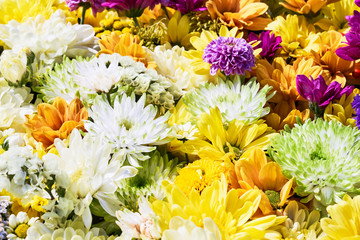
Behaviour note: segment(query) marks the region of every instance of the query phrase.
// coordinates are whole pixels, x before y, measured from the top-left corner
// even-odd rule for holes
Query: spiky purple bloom
[[[346,16],[346,20],[347,19],[349,23],[348,24],[351,28],[349,32],[345,34],[345,37],[347,41],[348,46],[342,47],[336,50],[336,54],[340,57],[346,60],[350,61],[354,61],[358,59],[360,59],[360,14],[358,11],[354,10],[354,14],[351,16]]]
[[[80,6],[84,6],[83,7],[87,5],[91,7],[93,15],[94,15],[95,17],[98,12],[102,12],[104,9],[104,7],[102,5],[103,2],[105,2],[105,0],[65,0],[66,3],[70,9],[70,11],[72,11],[77,10]]]
[[[203,60],[211,65],[210,72],[211,75],[215,75],[219,69],[227,75],[235,75],[233,74],[243,75],[246,70],[251,70],[252,67],[255,66],[255,57],[253,53],[253,49],[251,45],[244,39],[237,38],[231,37],[220,37],[216,39],[211,41],[204,50],[203,56]]]
[[[279,45],[282,41],[281,37],[274,34],[269,31],[264,31],[266,32],[261,32],[260,36],[256,35],[255,33],[251,32],[248,37],[248,42],[256,41],[260,41],[260,43],[253,48],[256,49],[261,48],[262,50],[260,54],[260,56],[267,59],[267,60],[271,60],[274,56],[277,50],[282,48],[283,47]]]
[[[353,109],[354,109],[356,114],[355,115],[356,124],[359,129],[360,127],[360,95],[356,95],[353,100],[352,105]]]
[[[141,16],[145,8],[149,7],[150,9],[154,8],[156,4],[160,3],[160,1],[158,0],[105,0],[102,4],[103,7],[106,7],[126,12],[128,17],[137,17]]]
[[[207,9],[208,8],[204,7],[204,0],[167,0],[167,2],[168,2],[166,6],[173,8],[180,11],[183,15],[184,14],[194,11],[203,11]]]
[[[353,92],[354,86],[347,86],[344,88],[341,87],[340,83],[334,81],[328,86],[324,79],[321,75],[314,80],[311,76],[311,80],[304,75],[298,75],[296,79],[296,84],[298,92],[302,97],[306,99],[311,103],[316,103],[320,108],[324,109],[332,100],[340,99],[345,93],[347,97]]]

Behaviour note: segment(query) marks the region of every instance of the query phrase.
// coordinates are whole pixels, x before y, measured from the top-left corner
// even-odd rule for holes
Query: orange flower
[[[212,19],[218,18],[229,27],[238,27],[239,29],[258,30],[264,30],[267,25],[272,21],[270,18],[260,17],[267,11],[268,7],[265,3],[261,3],[260,0],[210,0],[206,2],[206,6],[210,14]]]
[[[291,10],[300,14],[307,14],[311,12],[316,13],[321,9],[328,4],[335,2],[339,0],[328,0],[330,1],[324,0],[284,0],[287,1],[278,3],[286,8]]]
[[[315,61],[312,59],[297,58],[292,65],[287,64],[283,58],[279,57],[274,59],[273,63],[271,64],[266,60],[259,60],[257,64],[256,75],[262,87],[267,84],[273,87],[272,92],[276,91],[276,94],[268,101],[278,103],[285,101],[294,100],[292,101],[301,100],[305,100],[298,94],[296,86],[296,76],[302,74],[302,75],[311,76],[315,79],[317,77],[322,74],[322,68],[315,65]]]
[[[37,114],[27,115],[27,122],[25,125],[30,129],[31,133],[35,140],[42,143],[46,147],[51,146],[56,138],[65,139],[70,135],[71,131],[75,128],[85,131],[82,119],[83,120],[87,120],[88,114],[85,108],[79,99],[75,99],[71,101],[69,106],[66,101],[59,97],[55,97],[53,104],[42,103],[37,106]]]
[[[99,43],[101,50],[98,52],[97,57],[101,54],[110,54],[117,53],[123,56],[128,56],[132,57],[134,61],[140,62],[144,63],[146,67],[151,68],[155,68],[154,62],[149,64],[146,58],[146,53],[142,46],[138,36],[135,36],[129,33],[125,33],[120,35],[112,31],[111,34],[105,34],[101,35],[101,40],[100,38]]]
[[[268,161],[263,150],[256,148],[251,151],[250,155],[246,158],[242,158],[235,163],[235,170],[238,181],[242,189],[248,190],[258,188],[261,190],[261,201],[259,207],[261,211],[264,215],[273,214],[275,209],[283,206],[292,193],[293,179],[287,180],[281,172],[281,167],[276,162]]]

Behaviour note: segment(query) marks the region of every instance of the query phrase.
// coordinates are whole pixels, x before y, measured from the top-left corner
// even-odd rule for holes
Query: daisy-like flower
[[[334,0],[329,0],[324,1],[320,0],[304,1],[300,0],[301,1],[289,0],[284,1],[286,2],[281,2],[280,5],[284,6],[284,7],[297,13],[302,14],[316,13],[328,4],[335,2]]]
[[[263,50],[260,52],[260,56],[270,61],[275,55],[277,51],[277,50],[282,48],[282,46],[280,45],[282,41],[281,36],[277,36],[269,31],[265,31],[260,33],[260,36],[257,36],[255,33],[251,32],[248,37],[248,42],[255,41],[259,41],[260,43],[255,46],[254,49],[262,48],[261,49]]]
[[[204,222],[207,217],[211,218],[219,228],[221,239],[241,239],[240,237],[251,239],[253,237],[263,239],[269,233],[273,234],[271,239],[278,239],[280,234],[269,229],[270,228],[280,224],[287,218],[283,217],[277,217],[273,215],[262,217],[249,221],[251,217],[257,210],[262,196],[258,190],[249,190],[239,197],[239,192],[234,189],[228,190],[228,184],[224,177],[220,181],[216,181],[210,186],[205,188],[201,194],[195,189],[190,193],[188,197],[174,184],[164,181],[163,186],[167,196],[166,201],[155,200],[152,204],[152,209],[159,218],[159,222],[162,232],[168,230],[171,219],[176,216],[180,216],[185,220],[191,220],[197,227],[204,227]]]
[[[161,200],[165,197],[165,195],[161,188],[161,182],[164,180],[173,181],[178,173],[179,168],[181,165],[179,164],[177,159],[169,159],[167,154],[162,154],[157,151],[155,151],[149,154],[149,159],[139,162],[140,167],[137,174],[134,177],[121,180],[117,183],[119,188],[116,193],[117,197],[124,206],[129,209],[136,211],[138,208],[138,201],[141,195],[147,199],[151,197]]]
[[[69,136],[72,130],[76,128],[84,130],[83,120],[87,120],[88,114],[85,108],[79,99],[75,99],[68,105],[64,99],[57,97],[52,104],[42,103],[37,106],[37,114],[27,115],[27,121],[25,125],[30,131],[33,137],[44,145],[45,148],[51,146],[56,138],[65,139]]]
[[[234,166],[232,163],[228,162],[215,161],[207,159],[201,159],[193,162],[178,171],[179,175],[175,179],[174,183],[188,196],[193,189],[198,191],[200,193],[208,186],[210,186],[214,182],[221,179],[222,175],[224,175],[229,178],[230,172],[233,172]]]
[[[264,215],[273,214],[275,213],[273,209],[280,208],[284,206],[287,200],[292,194],[293,179],[287,180],[281,172],[281,167],[277,163],[267,160],[265,153],[260,148],[255,148],[250,152],[249,157],[239,159],[235,164],[235,170],[238,182],[241,188],[247,190],[257,188],[261,190],[261,203],[259,207]]]
[[[121,239],[130,240],[134,238],[147,240],[160,239],[161,235],[160,229],[157,223],[156,215],[149,205],[147,201],[143,196],[139,200],[139,212],[133,212],[127,209],[121,211],[117,211],[116,214],[117,219],[116,223],[122,229]]]
[[[4,42],[7,47],[17,52],[22,49],[27,47],[35,54],[35,60],[33,64],[33,69],[42,72],[46,72],[46,68],[51,68],[55,62],[61,62],[63,55],[71,57],[75,57],[79,55],[87,57],[96,54],[97,50],[97,39],[94,35],[95,33],[93,29],[90,25],[71,25],[70,23],[66,23],[65,13],[58,9],[47,21],[43,15],[39,15],[34,19],[30,19],[25,22],[21,23],[14,20],[5,25],[0,25],[0,40]]]
[[[288,179],[295,177],[296,184],[295,193],[302,197],[307,197],[302,201],[307,202],[313,199],[313,204],[315,208],[325,210],[325,207],[340,201],[344,194],[357,192],[357,185],[360,181],[360,173],[356,170],[360,165],[359,157],[360,153],[360,142],[356,140],[359,138],[360,132],[358,129],[343,125],[336,121],[325,121],[319,118],[315,121],[307,121],[302,125],[295,126],[290,132],[285,132],[271,139],[271,143],[268,149],[271,157],[282,167],[283,173]]]
[[[219,70],[223,71],[227,75],[244,75],[246,71],[250,71],[255,64],[255,58],[252,47],[245,39],[241,39],[232,37],[227,38],[223,37],[219,37],[208,44],[204,50],[203,59],[207,63],[211,64],[210,70],[210,74],[214,76]]]
[[[256,30],[254,31],[263,30],[271,21],[271,19],[263,17],[263,14],[267,11],[268,7],[266,4],[261,2],[257,0],[253,1],[245,0],[247,1],[235,0],[210,0],[206,2],[206,6],[213,20],[214,19],[219,18],[223,23],[230,27],[237,27],[240,29]]]
[[[25,212],[20,212],[16,215],[12,214],[9,218],[9,227],[7,230],[8,236],[7,234],[7,239],[12,240],[17,240],[26,239],[27,235],[27,232],[28,228],[32,226],[38,219],[39,218],[33,218],[29,219],[29,218]]]
[[[201,134],[207,138],[203,139],[187,140],[179,149],[185,153],[199,156],[201,158],[209,159],[217,161],[220,160],[226,161],[231,160],[236,160],[249,154],[251,149],[256,148],[266,149],[271,137],[277,134],[273,130],[261,121],[256,122],[252,124],[248,124],[243,121],[235,120],[228,122],[224,125],[219,109],[215,108],[216,109],[210,109],[210,113],[203,113],[197,121],[197,126]]]
[[[221,240],[221,234],[219,229],[215,222],[209,217],[203,219],[204,226],[202,228],[197,226],[190,220],[185,220],[178,216],[174,216],[170,221],[168,230],[165,230],[162,236],[162,240],[181,240],[186,239],[209,240]]]
[[[334,205],[326,207],[331,218],[325,218],[321,219],[321,226],[326,235],[325,237],[321,238],[321,240],[339,240],[356,239],[360,237],[360,224],[359,217],[360,213],[359,209],[360,199],[360,195],[353,198],[347,195],[345,195],[342,201]]]
[[[283,225],[279,230],[282,234],[284,239],[294,239],[303,240],[312,239],[314,240],[319,238],[324,235],[325,235],[322,231],[320,224],[320,213],[314,209],[310,213],[306,207],[299,203],[295,201],[290,201],[282,214],[288,217]]]
[[[184,95],[183,100],[187,107],[187,110],[197,119],[202,113],[206,112],[208,113],[210,108],[218,107],[225,121],[231,121],[235,119],[251,123],[256,121],[269,113],[269,108],[264,106],[268,100],[273,96],[266,96],[272,87],[265,86],[260,90],[260,85],[254,78],[246,84],[242,84],[240,79],[238,76],[234,82],[230,81],[224,82],[220,80],[217,85],[211,83],[207,84]]]
[[[56,175],[56,188],[61,187],[75,196],[75,198],[80,200],[75,207],[74,212],[76,215],[81,216],[86,227],[89,229],[92,221],[92,217],[89,206],[93,198],[97,199],[106,212],[114,216],[118,203],[114,194],[117,188],[117,184],[121,179],[134,176],[137,172],[136,168],[123,166],[123,161],[119,161],[120,155],[116,154],[111,157],[111,145],[104,142],[101,133],[95,140],[88,134],[82,139],[80,132],[76,129],[72,131],[69,140],[69,147],[59,139],[55,139],[55,146],[59,155],[49,153],[43,157],[45,167],[45,171]]]
[[[156,118],[157,110],[152,104],[145,107],[145,102],[146,96],[144,95],[136,102],[134,93],[129,97],[124,95],[115,99],[113,108],[105,99],[99,97],[95,99],[94,103],[89,111],[89,115],[93,121],[85,121],[85,128],[91,135],[96,136],[99,134],[104,133],[106,141],[110,143],[115,150],[124,150],[126,158],[131,165],[139,167],[138,160],[145,160],[150,157],[142,153],[153,151],[156,147],[153,145],[159,145],[164,144],[170,141],[173,134],[173,131],[166,122],[170,116],[169,112],[162,116]]]

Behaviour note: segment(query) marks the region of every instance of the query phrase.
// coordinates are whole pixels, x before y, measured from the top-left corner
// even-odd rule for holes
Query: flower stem
[[[164,10],[165,14],[166,15],[169,20],[170,18],[168,12],[166,8],[166,7],[163,6],[162,9]]]
[[[80,22],[80,24],[84,24],[85,19],[85,15],[87,10],[89,7],[87,6],[83,6],[82,12],[82,16]]]
[[[137,19],[138,18],[134,16],[133,19],[135,23],[136,26],[139,27],[140,27],[139,23]]]

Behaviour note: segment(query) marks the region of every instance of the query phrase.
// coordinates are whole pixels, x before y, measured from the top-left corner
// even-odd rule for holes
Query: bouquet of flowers
[[[0,239],[19,240],[130,240],[134,239],[153,240],[235,240],[268,239],[329,240],[360,239],[360,94],[360,0],[258,0],[0,0]]]

